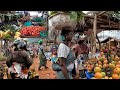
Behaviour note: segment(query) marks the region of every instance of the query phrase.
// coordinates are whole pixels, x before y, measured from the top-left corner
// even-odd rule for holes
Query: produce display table
[[[40,36],[21,36],[21,38],[40,38]]]

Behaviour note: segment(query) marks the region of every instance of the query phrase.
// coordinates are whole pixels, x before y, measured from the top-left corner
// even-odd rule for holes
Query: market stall
[[[21,20],[21,18],[23,18],[25,13],[14,12],[10,11],[12,12],[1,12],[0,15],[1,16],[0,19],[1,19],[0,26],[0,46],[1,44],[0,48],[1,46],[0,51],[0,66],[4,66],[4,70],[6,68],[8,68],[4,65],[6,65],[6,60],[8,57],[10,53],[9,50],[11,49],[11,45],[12,45],[14,40],[16,39],[27,38],[38,38],[38,40],[41,38],[46,38],[47,36],[47,25],[46,18],[42,18],[44,19],[39,22],[43,24],[39,25],[37,25],[27,26],[29,27],[25,26],[22,27],[21,24],[22,23],[25,21],[27,21],[27,19],[25,18]],[[2,71],[0,70],[1,73],[0,74],[1,75],[2,73],[3,76],[1,76],[0,75],[0,78],[4,78],[2,77],[5,76],[7,76],[6,72],[8,71]],[[36,41],[31,41],[35,43],[38,41],[34,42]],[[9,77],[5,77],[4,79],[8,78]]]

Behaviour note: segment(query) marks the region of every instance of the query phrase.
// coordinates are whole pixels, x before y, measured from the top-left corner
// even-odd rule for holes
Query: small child
[[[58,61],[57,52],[57,47],[53,46],[51,50],[52,53],[50,59],[53,63],[56,63]]]

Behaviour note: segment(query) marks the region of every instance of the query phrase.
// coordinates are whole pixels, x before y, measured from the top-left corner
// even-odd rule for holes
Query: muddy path
[[[34,62],[30,68],[31,69],[35,69],[35,71],[40,77],[40,79],[55,79],[56,77],[56,75],[54,71],[53,72],[51,65],[53,64],[49,61],[47,61],[47,67],[49,68],[45,69],[43,68],[42,70],[38,70],[39,63],[39,59],[38,58],[34,58]]]

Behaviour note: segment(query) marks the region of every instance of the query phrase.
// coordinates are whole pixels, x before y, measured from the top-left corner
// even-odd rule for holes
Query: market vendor
[[[75,52],[76,57],[79,58],[81,57],[81,60],[87,60],[88,55],[89,51],[89,49],[86,43],[84,43],[84,38],[80,38],[78,41],[78,45],[76,45]]]
[[[31,20],[30,19],[30,14],[29,13],[25,13],[25,16],[23,17],[19,20],[18,21],[23,23],[20,23],[24,26],[31,26],[32,24]]]
[[[80,38],[78,41],[78,46],[77,44],[74,51],[75,53],[75,55],[77,59],[77,70],[79,70],[83,69],[83,64],[81,64],[82,61],[82,63],[88,59],[89,49],[86,43],[84,43],[84,38]]]

